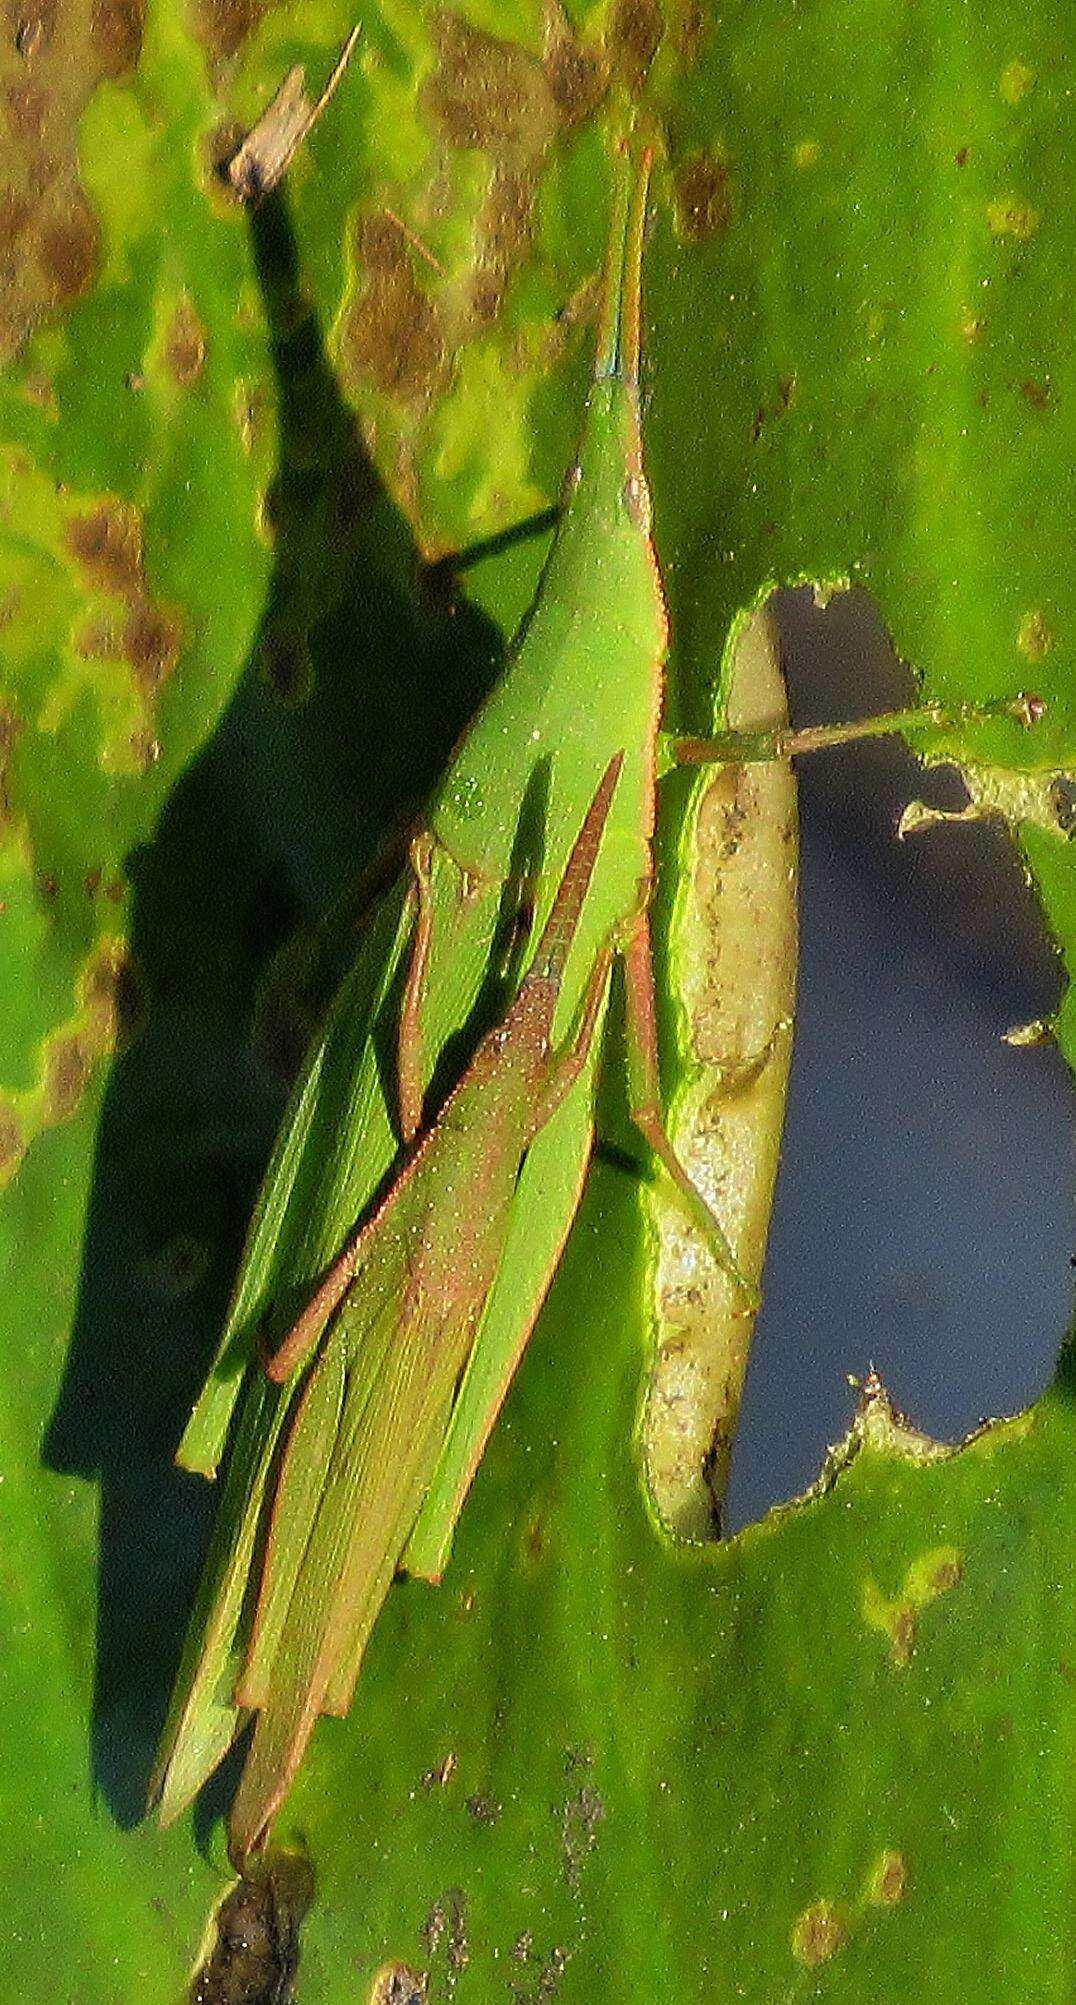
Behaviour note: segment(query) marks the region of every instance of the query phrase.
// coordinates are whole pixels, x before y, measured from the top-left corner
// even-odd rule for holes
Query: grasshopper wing
[[[243,1723],[233,1695],[244,1657],[268,1495],[299,1379],[280,1389],[250,1365],[261,1325],[279,1298],[294,1301],[297,1284],[309,1286],[335,1253],[389,1168],[397,1147],[376,1047],[377,1026],[392,1007],[398,975],[410,936],[412,915],[398,894],[376,913],[354,969],[338,995],[298,1081],[258,1203],[229,1316],[207,1383],[188,1424],[178,1456],[183,1467],[212,1476],[234,1423],[221,1500],[148,1795],[166,1824],[181,1812],[222,1759]]]
[[[235,1699],[259,1716],[230,1821],[233,1851],[242,1857],[260,1840],[300,1764],[319,1712],[347,1710],[365,1646],[437,1468],[453,1398],[500,1267],[513,1218],[519,1172],[529,1147],[584,1073],[607,988],[610,950],[595,961],[575,1037],[564,1051],[553,1048],[553,1026],[564,970],[622,763],[618,754],[608,765],[581,828],[530,969],[504,1022],[487,1034],[435,1124],[347,1256],[350,1279],[314,1364],[285,1450],[250,1649]],[[294,1337],[268,1366],[270,1375],[290,1368]]]
[[[437,1459],[455,1383],[473,1337],[475,1314],[462,1302],[448,1319],[409,1298],[402,1257],[395,1286],[359,1317],[345,1309],[315,1364],[288,1443],[269,1536],[262,1589],[248,1660],[236,1694],[240,1704],[258,1709],[254,1737],[230,1819],[233,1848],[241,1856],[259,1839],[296,1773],[319,1712],[346,1712],[366,1641],[384,1599]],[[331,1452],[318,1447],[331,1427]],[[313,1444],[315,1467],[306,1459]]]

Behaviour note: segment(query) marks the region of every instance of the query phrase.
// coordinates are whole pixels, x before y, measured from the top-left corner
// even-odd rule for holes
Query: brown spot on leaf
[[[69,547],[97,588],[118,596],[125,595],[142,584],[142,542],[139,518],[133,509],[118,500],[100,503],[85,515],[73,517],[67,527],[67,539]]]
[[[824,1899],[815,1903],[801,1914],[793,1925],[791,1943],[793,1954],[797,1960],[811,1969],[829,1960],[840,1950],[847,1938],[848,1930],[846,1923],[833,1903]]]
[[[167,334],[164,353],[165,364],[180,387],[187,388],[196,381],[204,366],[207,350],[204,330],[189,296],[184,293],[176,307]]]
[[[97,612],[80,628],[77,644],[86,654],[122,652],[131,666],[136,681],[143,693],[152,696],[171,672],[179,655],[181,636],[180,624],[153,601],[145,577],[141,517],[131,506],[113,496],[67,522],[66,544],[94,588],[125,603],[125,613],[118,647],[110,621]]]
[[[213,59],[219,62],[233,57],[261,20],[264,10],[262,0],[196,0],[195,31]]]
[[[757,444],[769,420],[775,417],[783,417],[795,395],[795,377],[781,377],[773,403],[769,409],[760,402],[751,421],[751,439]]]
[[[423,2005],[427,1995],[427,1976],[406,1963],[398,1962],[383,1967],[375,1976],[369,1996],[369,2005]]]
[[[864,1614],[871,1627],[881,1630],[889,1637],[891,1663],[898,1668],[905,1668],[911,1661],[917,1648],[921,1613],[936,1599],[956,1587],[964,1576],[964,1556],[957,1548],[945,1547],[922,1554],[909,1564],[900,1596],[888,1601],[872,1579],[867,1581],[864,1594]]]
[[[707,15],[697,0],[687,0],[687,4],[683,6],[675,32],[675,43],[677,52],[684,64],[689,65],[696,61],[706,32]]]
[[[15,1108],[8,1103],[0,1101],[0,1182],[8,1181],[17,1168],[25,1151],[25,1140],[21,1121]]]
[[[604,66],[598,55],[577,38],[565,16],[559,10],[547,29],[544,67],[554,105],[563,127],[572,127],[590,118],[602,101],[607,85]]]
[[[147,600],[134,607],[124,627],[123,636],[124,651],[138,682],[150,694],[155,693],[174,668],[179,652],[180,638],[178,625]]]
[[[1027,378],[1020,384],[1021,392],[1027,402],[1036,410],[1045,411],[1051,407],[1051,391],[1049,383]]]
[[[423,1940],[429,1956],[435,1956],[443,1944],[450,1981],[469,1965],[470,1957],[466,1899],[461,1889],[455,1888],[448,1891],[435,1900],[428,1913],[422,1929]]]
[[[424,101],[451,145],[463,149],[478,148],[497,153],[518,153],[531,158],[541,152],[552,137],[556,121],[551,85],[540,62],[516,42],[503,41],[480,30],[446,10],[435,16],[434,37],[437,49],[437,67],[423,89]]]
[[[141,53],[145,14],[144,0],[93,0],[91,12],[91,34],[94,48],[104,75],[114,79],[122,77],[135,69]]]
[[[902,1605],[893,1611],[891,1622],[891,1659],[895,1666],[903,1668],[909,1664],[914,1654],[917,1635],[918,1613],[914,1606]]]
[[[0,192],[0,252],[10,250],[24,231],[31,212],[28,200],[9,186]]]
[[[103,77],[117,74],[132,55],[143,0],[90,0],[76,22],[68,10],[58,25],[55,0],[10,0],[6,12],[10,45],[15,44],[1,88],[7,140],[3,154],[6,228],[26,249],[26,255],[6,260],[0,279],[0,359],[12,356],[45,312],[61,308],[84,294],[99,266],[98,223],[79,180],[79,137],[82,112]]]
[[[10,788],[10,765],[12,753],[23,728],[22,720],[8,707],[0,705],[0,827],[10,824],[15,819]]]
[[[955,163],[959,169],[967,165],[970,155],[970,148],[966,145],[962,145],[955,154]]]
[[[55,1125],[72,1117],[78,1108],[98,1058],[134,1037],[146,1018],[144,989],[124,942],[114,938],[99,944],[83,971],[79,983],[80,1012],[77,1021],[66,1025],[46,1042],[43,1071],[43,1126]]]
[[[144,983],[136,964],[125,944],[117,939],[103,942],[94,955],[82,982],[84,999],[94,1024],[95,1041],[101,1051],[117,1045],[127,1046],[144,1026],[147,1014],[147,998]]]
[[[704,241],[726,230],[732,217],[732,185],[727,163],[710,153],[700,152],[688,157],[676,171],[674,189],[679,227],[682,235],[691,242]]]
[[[531,171],[499,164],[494,173],[478,225],[479,247],[471,288],[472,317],[480,325],[491,325],[498,315],[509,279],[529,239],[534,187]]]
[[[94,1053],[90,1050],[83,1033],[68,1030],[56,1036],[48,1046],[45,1062],[45,1104],[42,1118],[45,1125],[56,1125],[72,1117],[78,1108],[92,1072]]]
[[[591,1782],[584,1782],[565,1804],[561,1818],[561,1848],[567,1884],[576,1892],[583,1875],[583,1866],[597,1845],[597,1833],[605,1821],[605,1804]]]
[[[79,201],[66,216],[54,217],[43,225],[38,242],[38,260],[54,304],[65,304],[88,290],[96,272],[98,257],[98,232],[96,223],[87,205]]]
[[[347,315],[341,341],[344,361],[351,374],[408,403],[430,396],[446,363],[446,335],[440,306],[417,284],[408,245],[393,221],[384,213],[363,219],[357,256],[363,279],[359,296]]]
[[[606,49],[611,70],[629,90],[638,91],[644,84],[664,33],[664,15],[659,0],[615,0],[605,39]]]
[[[906,1863],[901,1853],[895,1850],[886,1850],[878,1861],[872,1878],[871,1897],[878,1905],[895,1906],[903,1899],[907,1886],[908,1873]]]
[[[548,2005],[558,1994],[563,1976],[571,1956],[571,1951],[563,1945],[555,1945],[542,1962],[538,1974],[536,1987],[531,1995],[535,2005]],[[523,2005],[522,1996],[518,1993],[521,2005]]]
[[[106,615],[92,614],[77,627],[73,634],[73,645],[76,653],[82,658],[88,660],[110,659],[120,651],[113,622]]]
[[[476,1823],[486,1826],[494,1826],[499,1820],[502,1814],[501,1806],[494,1797],[487,1792],[476,1792],[466,1799],[467,1812]]]
[[[8,121],[13,137],[26,145],[40,140],[46,125],[48,102],[45,92],[36,85],[26,80],[9,82],[6,88],[5,97]]]
[[[938,1563],[931,1573],[928,1584],[928,1590],[931,1597],[947,1592],[960,1583],[963,1576],[963,1559],[956,1555],[946,1555]]]

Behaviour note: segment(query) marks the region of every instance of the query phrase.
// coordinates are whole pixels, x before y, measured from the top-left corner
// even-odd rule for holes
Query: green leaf
[[[0,895],[6,952],[0,1011],[4,1546],[0,1718],[8,1750],[0,1858],[12,1995],[87,2005],[178,1997],[225,1879],[210,1812],[167,1833],[137,1819],[214,1500],[169,1461],[219,1328],[241,1237],[308,1014],[348,947],[312,925],[430,787],[535,585],[541,541],[496,547],[455,594],[423,561],[508,529],[555,498],[579,415],[614,133],[634,92],[661,147],[646,268],[646,450],[673,631],[670,720],[705,730],[732,632],[770,585],[801,578],[869,584],[901,652],[948,703],[1041,688],[1050,710],[1031,736],[1003,721],[953,736],[979,796],[1006,809],[1064,955],[1076,925],[1064,799],[1074,751],[1069,162],[1074,144],[1063,9],[849,7],[841,0],[715,9],[625,0],[600,8],[470,5],[459,14],[381,0],[332,105],[276,197],[249,218],[213,179],[225,119],[251,121],[295,59],[320,79],[350,24],[343,8],[161,4],[140,29],[137,9],[63,9],[9,53],[3,225],[12,238],[0,411]],[[857,1453],[827,1492],[715,1550],[673,1549],[654,1526],[634,1444],[652,1317],[641,1199],[623,1172],[601,1166],[466,1515],[444,1587],[399,1586],[379,1625],[350,1720],[322,1723],[279,1832],[309,1852],[317,1890],[304,1935],[303,1996],[354,2001],[394,1962],[427,1974],[429,1999],[1068,1998],[1072,1957],[1072,1380],[952,1458],[926,1458],[875,1401]],[[661,849],[670,904],[683,804],[671,798]],[[676,924],[664,912],[668,983],[678,982]],[[1056,1032],[1071,1062],[1076,1028],[1069,999]]]

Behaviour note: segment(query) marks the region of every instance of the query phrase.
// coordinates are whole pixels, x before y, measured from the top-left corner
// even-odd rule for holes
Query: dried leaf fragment
[[[277,187],[294,156],[327,107],[347,67],[361,31],[357,24],[347,36],[320,97],[312,102],[306,91],[305,67],[299,63],[290,70],[268,106],[227,162],[224,172],[229,183],[241,200],[253,205]]]

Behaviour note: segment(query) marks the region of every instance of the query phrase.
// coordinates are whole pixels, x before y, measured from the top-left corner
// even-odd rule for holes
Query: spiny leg
[[[697,737],[665,737],[663,747],[667,766],[718,763],[733,764],[784,758],[906,730],[951,729],[963,723],[979,723],[993,717],[1012,717],[1028,730],[1046,714],[1043,698],[1021,691],[1015,697],[949,709],[938,703],[893,710],[844,723],[796,728],[784,725],[756,731],[732,731]]]
[[[648,913],[639,913],[624,950],[627,1006],[626,1017],[631,1114],[634,1122],[665,1169],[707,1237],[718,1264],[738,1288],[746,1312],[757,1311],[761,1299],[758,1289],[743,1273],[718,1218],[677,1155],[667,1134],[660,1102],[659,1067],[651,939]]]

